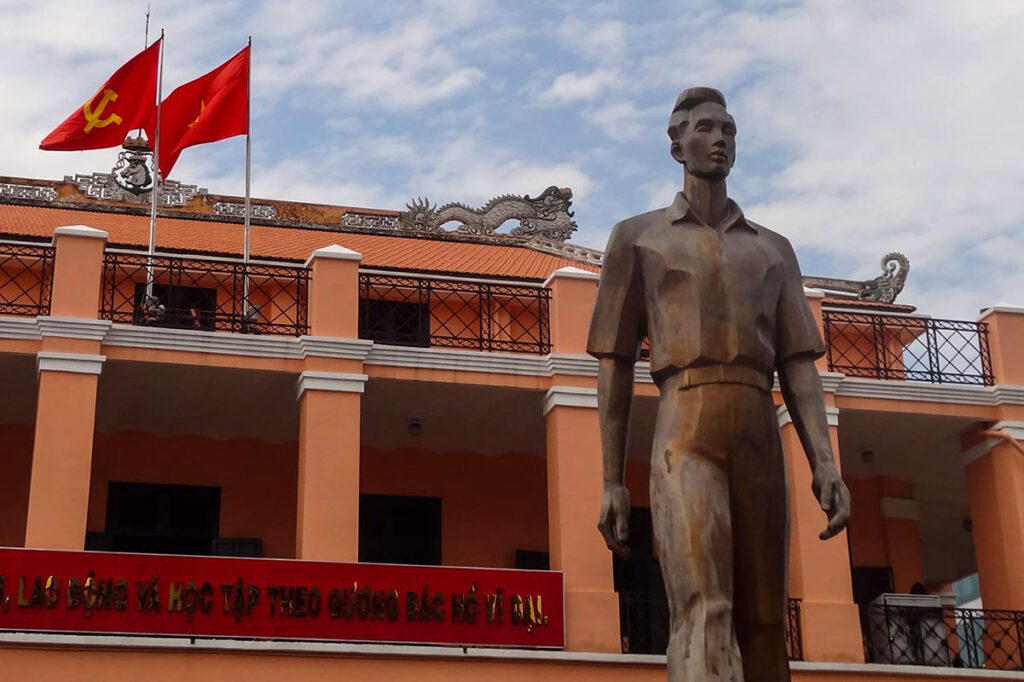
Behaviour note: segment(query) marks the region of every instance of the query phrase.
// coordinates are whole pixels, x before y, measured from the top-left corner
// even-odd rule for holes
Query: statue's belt
[[[748,385],[765,392],[771,391],[773,383],[773,378],[758,370],[748,367],[737,365],[711,365],[684,369],[682,379],[679,385],[680,390],[695,386],[707,384],[728,383]]]

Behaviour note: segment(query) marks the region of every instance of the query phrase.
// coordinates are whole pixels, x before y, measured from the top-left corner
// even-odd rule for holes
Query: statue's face
[[[735,146],[736,126],[734,120],[720,104],[707,102],[698,105],[690,111],[688,124],[680,126],[680,131],[671,146],[672,156],[686,167],[687,171],[695,176],[711,180],[721,180],[727,176],[735,161]]]

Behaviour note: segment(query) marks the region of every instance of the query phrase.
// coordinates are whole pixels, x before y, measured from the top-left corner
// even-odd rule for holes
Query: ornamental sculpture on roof
[[[807,276],[803,277],[806,286],[856,295],[859,300],[887,303],[894,303],[904,286],[910,267],[909,260],[903,253],[891,252],[882,257],[881,264],[883,271],[881,275],[866,281]]]
[[[407,211],[400,213],[399,220],[402,229],[425,232],[444,232],[442,225],[454,221],[460,223],[452,232],[459,234],[482,236],[501,236],[495,231],[508,220],[518,220],[519,224],[510,231],[511,236],[536,237],[561,242],[567,241],[578,225],[572,220],[573,214],[570,210],[572,195],[571,189],[550,186],[537,197],[510,195],[504,195],[493,198],[480,208],[472,208],[456,201],[435,208],[426,197],[414,199],[407,204]]]

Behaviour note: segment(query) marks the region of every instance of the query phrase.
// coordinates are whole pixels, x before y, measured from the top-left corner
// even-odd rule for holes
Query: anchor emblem
[[[83,132],[88,133],[95,127],[102,128],[112,123],[119,126],[122,122],[122,118],[116,114],[112,113],[107,118],[100,118],[109,102],[117,101],[118,95],[113,89],[105,88],[95,111],[92,108],[92,102],[94,98],[90,98],[83,107],[83,113],[88,122]]]

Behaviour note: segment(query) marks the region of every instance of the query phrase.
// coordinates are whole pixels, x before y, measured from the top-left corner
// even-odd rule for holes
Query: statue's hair
[[[701,103],[717,103],[724,107],[727,105],[724,96],[719,90],[708,87],[692,87],[681,92],[677,98],[669,119],[667,133],[671,139],[675,140],[680,126],[687,124],[690,111]]]

